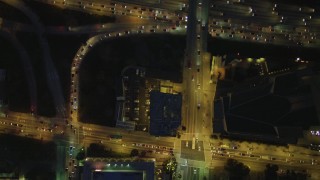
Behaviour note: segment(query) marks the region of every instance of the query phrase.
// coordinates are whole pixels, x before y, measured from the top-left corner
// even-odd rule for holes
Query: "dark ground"
[[[100,44],[94,48],[87,56],[85,61],[83,61],[80,72],[80,118],[86,122],[94,122],[100,124],[115,125],[113,118],[115,102],[115,90],[116,80],[120,75],[123,68],[129,65],[143,66],[152,71],[152,69],[159,69],[174,74],[174,77],[182,77],[181,68],[180,64],[182,60],[183,47],[180,42],[184,42],[184,36],[160,35],[154,35],[152,36],[144,36],[126,37],[115,40],[110,40]]]
[[[135,65],[147,67],[147,72],[152,76],[156,76],[154,72],[162,72],[157,74],[161,77],[160,73],[168,76],[177,81],[181,80],[182,73],[181,68],[186,41],[184,36],[162,35],[152,35],[150,36],[140,36],[121,38],[114,40],[109,40],[96,46],[88,55],[82,66],[80,73],[80,111],[81,118],[93,123],[114,125],[113,119],[115,96],[115,82],[118,77],[121,69],[127,65]],[[214,55],[222,55],[227,54],[234,57],[265,57],[269,63],[269,67],[276,63],[276,67],[290,65],[295,58],[299,57],[310,60],[315,60],[319,57],[319,53],[317,49],[307,49],[295,47],[277,46],[244,42],[240,42],[218,39],[209,38],[208,43],[208,49]],[[0,46],[3,51],[0,55],[1,60],[0,67],[8,69],[9,73],[8,87],[9,91],[8,96],[10,109],[23,112],[29,112],[29,102],[28,91],[22,68],[17,66],[19,59],[9,43],[0,38]],[[81,45],[89,37],[85,35],[79,36],[57,36],[49,35],[48,39],[54,63],[59,74],[65,99],[68,103],[69,99],[70,79],[70,68],[72,60],[76,52]],[[17,33],[18,38],[28,51],[36,75],[38,95],[38,114],[46,116],[54,116],[55,112],[51,96],[48,89],[42,61],[42,52],[37,42],[35,33]],[[25,0],[32,9],[41,16],[40,19],[45,25],[64,25],[68,26],[92,24],[104,22],[112,22],[114,18],[94,16],[79,12],[54,8],[47,5]],[[12,8],[6,8],[6,5],[1,3],[0,8],[5,8],[7,11],[1,11],[3,17],[22,22],[30,22],[22,15],[12,15],[17,11]]]
[[[1,144],[0,149],[0,159],[1,157],[0,166],[0,172],[18,172],[22,169],[26,169],[26,174],[32,179],[36,179],[36,177],[40,177],[43,179],[54,179],[55,174],[52,168],[54,165],[56,156],[55,151],[55,147],[56,145],[52,142],[45,142],[37,140],[26,138],[10,135],[0,135],[0,140]],[[38,171],[33,170],[38,168]]]

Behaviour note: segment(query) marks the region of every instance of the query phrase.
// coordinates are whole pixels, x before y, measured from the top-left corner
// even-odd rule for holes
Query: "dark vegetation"
[[[232,109],[231,113],[238,115],[252,119],[260,121],[265,123],[272,124],[285,114],[290,111],[291,106],[289,102],[286,98],[277,96],[275,95],[268,95],[263,97],[262,97],[254,101],[249,102],[242,106]]]
[[[33,177],[48,177],[46,179],[51,177],[54,179],[53,167],[55,167],[56,151],[55,153],[56,145],[52,142],[45,142],[37,140],[10,135],[0,135],[0,140],[1,144],[0,149],[0,157],[1,161],[0,166],[0,172],[17,172],[23,169],[27,171],[27,176]],[[38,168],[38,171],[33,170]],[[37,178],[30,178],[35,179]]]
[[[228,172],[230,180],[239,180],[244,179],[249,175],[250,171],[249,167],[238,161],[234,159],[228,159],[226,165],[225,164],[224,169]]]
[[[38,39],[36,33],[18,32],[20,33],[16,33],[17,37],[25,48],[28,54],[32,64],[35,77],[37,86],[38,104],[38,114],[51,117],[49,116],[54,116],[55,114],[55,109],[52,97],[49,89],[47,85],[47,74],[44,65],[44,61],[42,48],[40,47]]]
[[[265,174],[265,179],[268,180],[272,180],[276,179],[283,180],[305,180],[308,178],[308,174],[305,170],[299,171],[292,170],[286,169],[288,170],[281,170],[281,172],[278,166],[278,165],[271,164],[267,164],[264,172]]]
[[[5,96],[7,97],[6,101],[8,102],[9,108],[10,110],[22,112],[28,112],[30,108],[29,107],[29,99],[28,86],[27,81],[25,77],[25,72],[22,66],[22,63],[18,54],[12,44],[1,36],[0,37],[0,48],[2,53],[0,53],[0,69],[6,70],[6,79],[7,83],[5,85]]]
[[[30,24],[31,23],[29,19],[19,10],[3,2],[0,2],[0,17],[5,19],[22,23]]]
[[[277,172],[279,169],[278,165],[271,164],[267,164],[266,167],[265,172],[264,170],[265,175],[265,179],[268,180],[273,180],[278,178],[278,176]]]
[[[70,92],[71,71],[71,67],[73,60],[76,55],[77,52],[81,45],[85,43],[88,38],[88,35],[84,35],[80,36],[77,35],[71,36],[70,36],[48,35],[48,41],[50,48],[52,59],[59,76],[65,101],[69,104]]]

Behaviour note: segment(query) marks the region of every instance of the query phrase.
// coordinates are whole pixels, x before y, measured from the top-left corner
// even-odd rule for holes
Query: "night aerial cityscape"
[[[250,180],[320,180],[320,1],[314,0],[111,0],[0,0],[0,179],[45,180]]]

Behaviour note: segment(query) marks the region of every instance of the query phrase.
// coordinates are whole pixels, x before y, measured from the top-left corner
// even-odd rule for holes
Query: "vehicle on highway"
[[[276,158],[272,157],[270,157],[270,160],[276,160]]]
[[[109,136],[110,140],[121,141],[122,141],[122,136],[120,135],[111,135]]]
[[[189,65],[187,65],[190,70],[191,68],[191,61],[189,59],[188,64]]]

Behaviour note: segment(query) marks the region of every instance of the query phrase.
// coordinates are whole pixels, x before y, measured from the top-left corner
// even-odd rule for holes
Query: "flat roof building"
[[[177,128],[180,126],[181,122],[181,113],[182,99],[182,95],[180,94],[171,94],[163,93],[156,91],[151,91],[150,96],[150,129],[149,133],[152,135],[161,136],[175,136],[176,134]]]
[[[155,158],[87,158],[84,162],[83,170],[82,179],[88,180],[107,179],[135,180],[154,180],[155,166]]]

